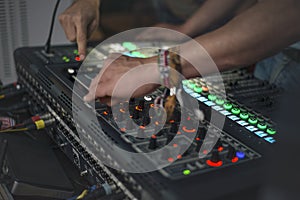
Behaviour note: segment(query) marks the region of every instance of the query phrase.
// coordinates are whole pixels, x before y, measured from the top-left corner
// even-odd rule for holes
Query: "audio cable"
[[[28,123],[27,125],[15,128],[8,129],[0,131],[0,133],[4,133],[19,132],[33,130],[40,130],[45,128],[51,125],[55,122],[55,119],[51,118],[47,120],[45,120],[41,119],[33,122],[32,123]]]
[[[47,41],[44,48],[46,55],[49,55],[51,52],[50,53],[51,41],[52,36],[54,25],[56,13],[60,2],[60,0],[57,0],[55,6],[54,10],[53,11],[51,23],[49,34]]]

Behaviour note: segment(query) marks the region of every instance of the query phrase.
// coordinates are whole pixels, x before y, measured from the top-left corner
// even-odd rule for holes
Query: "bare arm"
[[[206,0],[201,7],[197,10],[195,14],[186,21],[181,27],[182,32],[192,37],[206,32],[212,25],[220,23],[225,19],[228,19],[234,16],[239,9],[245,9],[256,3],[256,0]]]
[[[197,42],[202,45],[213,59],[221,71],[234,67],[251,64],[273,54],[294,43],[300,40],[300,1],[296,0],[262,0],[254,6],[236,17],[223,27],[215,31],[196,38]],[[200,59],[196,52],[192,50],[189,43],[181,45],[182,52],[186,58],[193,59]],[[183,60],[183,72],[188,78],[199,74],[187,63]],[[211,72],[209,68],[204,70],[206,74]]]

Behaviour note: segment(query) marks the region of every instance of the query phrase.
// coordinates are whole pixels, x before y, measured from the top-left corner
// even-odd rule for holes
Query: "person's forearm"
[[[279,51],[293,43],[300,40],[300,1],[296,0],[265,0],[258,3],[250,9],[236,17],[223,27],[215,31],[196,38],[196,41],[204,47],[221,71],[234,67],[249,65],[254,63]],[[201,55],[193,49],[192,41],[181,45],[181,53],[187,60],[201,60],[202,58],[206,61],[204,53]],[[190,64],[182,60],[183,64],[183,72],[186,77],[191,77],[199,75]],[[213,69],[205,68],[205,61],[202,67],[202,71],[204,74],[211,73]]]
[[[241,0],[206,0],[202,5],[191,18],[190,18],[180,27],[182,28],[182,32],[192,37],[193,37],[201,33],[203,33],[207,31],[212,25],[220,23],[224,19],[232,17],[234,15],[234,11],[245,1]]]

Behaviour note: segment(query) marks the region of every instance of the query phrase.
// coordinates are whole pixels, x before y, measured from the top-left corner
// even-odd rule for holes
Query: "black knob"
[[[226,158],[230,160],[234,159],[236,156],[236,152],[235,148],[234,148],[231,146],[230,145]]]
[[[171,125],[170,132],[173,133],[177,134],[178,130],[178,125],[176,123],[172,123]]]
[[[203,140],[196,140],[196,146],[195,151],[198,153],[200,150],[203,143]]]
[[[166,145],[167,145],[172,141],[176,134],[171,132],[168,132],[167,135]]]
[[[133,109],[132,119],[138,119],[139,117],[139,110],[135,109]]]
[[[220,158],[218,150],[214,149],[213,148],[211,159],[210,158],[211,162],[216,163],[218,163],[220,160]]]
[[[150,122],[150,117],[148,116],[144,116],[142,120],[142,124],[143,126],[147,126]]]
[[[197,134],[197,138],[200,138],[202,140],[205,138],[207,131],[205,127],[199,127],[198,130]]]
[[[149,147],[148,148],[153,150],[157,148],[157,139],[156,135],[152,135],[150,139]]]

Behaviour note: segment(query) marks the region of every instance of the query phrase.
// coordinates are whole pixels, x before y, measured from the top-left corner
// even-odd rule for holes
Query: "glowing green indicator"
[[[136,45],[130,42],[123,42],[122,46],[130,51],[132,51],[136,49],[137,49]]]
[[[249,114],[244,112],[242,113],[240,113],[240,118],[244,120],[247,120],[249,118]]]
[[[209,93],[208,98],[210,101],[215,101],[217,98],[215,95],[211,94],[210,95]]]
[[[235,107],[236,108],[232,108],[231,112],[236,115],[240,114],[241,110],[240,112],[240,109]]]
[[[132,57],[145,58],[145,55],[137,51],[132,51],[134,52],[131,52]]]
[[[272,129],[273,128],[268,128],[266,132],[271,135],[272,135],[276,134],[276,130]]]
[[[222,99],[217,99],[216,102],[216,104],[221,105],[222,105],[226,102]]]
[[[192,89],[194,88],[196,84],[195,83],[195,82],[190,80],[188,84],[188,87]]]
[[[72,52],[77,55],[79,54],[79,53],[77,49],[76,49]]]
[[[258,122],[257,118],[253,117],[250,117],[248,120],[249,123],[253,125],[257,124]]]
[[[258,123],[257,126],[260,130],[265,130],[267,127],[268,126],[264,123]]]
[[[71,59],[67,58],[66,57],[65,62],[70,62],[70,60]]]
[[[200,93],[202,92],[202,86],[198,84],[196,86],[195,84],[194,90],[195,92]]]
[[[187,176],[191,174],[191,171],[189,170],[185,170],[184,169],[183,174]]]
[[[63,56],[62,58],[64,61],[68,59],[66,56]]]
[[[189,81],[190,80],[184,80],[182,81],[183,85],[188,85]]]
[[[231,110],[233,106],[232,105],[231,103],[226,103],[222,106],[227,110]]]

